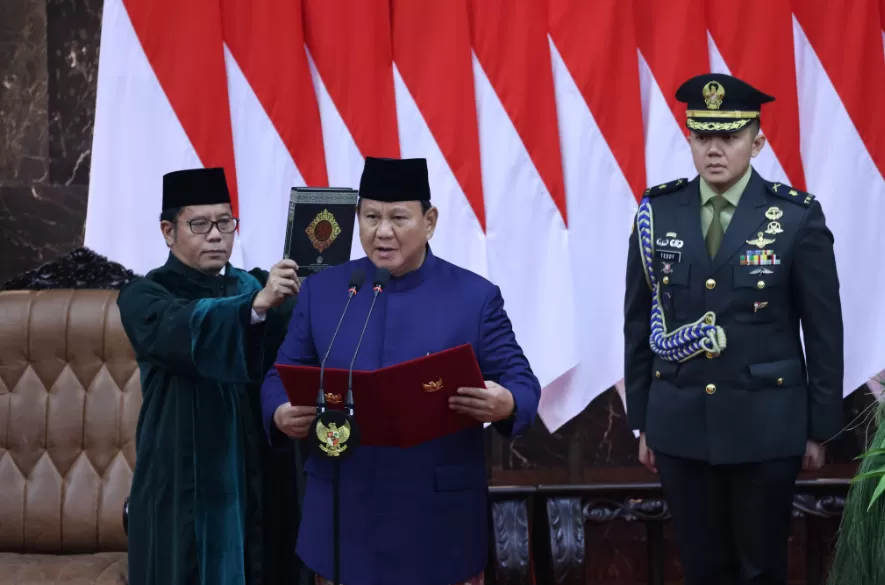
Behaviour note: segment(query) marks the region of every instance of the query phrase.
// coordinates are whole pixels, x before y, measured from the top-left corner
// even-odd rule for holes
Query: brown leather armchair
[[[51,583],[110,585],[128,583],[124,505],[129,494],[135,457],[134,433],[141,402],[139,371],[130,345],[120,323],[114,290],[55,290],[51,291],[12,291],[0,293],[0,516],[0,585],[25,585]]]

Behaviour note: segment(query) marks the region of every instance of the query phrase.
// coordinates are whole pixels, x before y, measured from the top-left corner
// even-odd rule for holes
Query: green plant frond
[[[866,511],[868,511],[871,509],[875,503],[885,490],[885,475],[883,475],[878,483],[874,492],[873,493]]]
[[[875,469],[858,474],[851,479],[851,483],[857,483],[867,479],[879,478],[885,476],[885,469]]]
[[[875,405],[875,433],[869,442],[868,449],[859,459],[857,472],[850,486],[838,532],[835,550],[826,585],[885,585],[885,496],[885,463],[881,456],[885,455],[885,401]]]
[[[874,448],[864,452],[857,456],[855,459],[861,459],[879,456],[881,455],[885,455],[885,447],[881,447],[877,448]]]

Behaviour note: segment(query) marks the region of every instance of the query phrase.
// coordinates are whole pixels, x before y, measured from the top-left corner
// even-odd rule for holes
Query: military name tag
[[[664,262],[677,263],[681,262],[681,252],[676,251],[664,250],[656,250],[656,257]]]

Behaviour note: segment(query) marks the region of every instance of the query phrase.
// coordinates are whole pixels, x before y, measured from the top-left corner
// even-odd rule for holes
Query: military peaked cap
[[[712,73],[694,77],[685,82],[677,91],[675,95],[677,100],[687,105],[686,127],[699,134],[729,134],[741,130],[753,120],[760,117],[762,104],[774,101],[775,98],[760,91],[744,81],[726,74]]]

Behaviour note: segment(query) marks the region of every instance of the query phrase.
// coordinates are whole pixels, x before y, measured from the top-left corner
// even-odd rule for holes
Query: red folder
[[[407,448],[472,427],[482,426],[482,422],[451,410],[448,400],[461,387],[485,387],[484,379],[471,345],[465,344],[426,356],[372,371],[353,371],[352,386],[355,420],[360,429],[362,445]],[[280,364],[275,364],[291,405],[316,406],[320,367]],[[343,410],[347,388],[348,370],[325,368],[324,379],[327,410]]]

